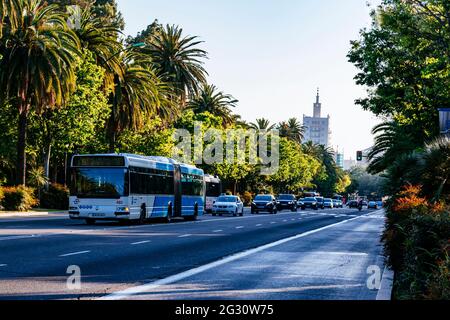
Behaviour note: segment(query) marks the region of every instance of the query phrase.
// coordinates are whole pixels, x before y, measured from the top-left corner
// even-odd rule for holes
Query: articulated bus
[[[151,157],[128,154],[101,154],[97,155],[75,155],[71,162],[71,183],[70,206],[69,214],[71,219],[81,219],[92,225],[97,220],[114,220],[119,221],[136,220],[140,223],[144,223],[147,219],[158,218],[165,219],[168,223],[173,218],[181,217],[187,220],[195,220],[204,213],[205,185],[203,170],[190,165],[179,163],[172,159],[160,157]]]
[[[222,189],[221,180],[217,177],[209,175],[205,175],[206,194],[205,201],[205,209],[207,213],[212,213],[212,210],[213,206],[217,199],[222,193]]]

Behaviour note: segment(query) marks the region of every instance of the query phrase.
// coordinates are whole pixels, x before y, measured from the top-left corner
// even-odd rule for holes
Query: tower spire
[[[316,103],[319,103],[320,99],[320,90],[318,86],[317,91]]]

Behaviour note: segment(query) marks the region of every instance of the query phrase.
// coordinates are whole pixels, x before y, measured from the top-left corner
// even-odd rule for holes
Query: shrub
[[[34,193],[34,189],[22,186],[17,187],[9,187],[3,188],[4,197],[1,203],[2,207],[6,210],[13,211],[28,211],[39,204],[39,201],[35,198]]]
[[[4,193],[2,188],[0,185],[0,210],[2,210],[2,201],[4,197]]]
[[[443,203],[429,203],[427,199],[421,196],[423,188],[416,186],[407,186],[388,202],[386,229],[384,234],[385,246],[385,251],[388,256],[388,261],[396,273],[396,277],[394,285],[394,298],[399,299],[444,299],[448,299],[450,279],[449,268],[449,245],[450,225],[449,208]]]
[[[251,193],[247,191],[245,191],[242,196],[242,200],[246,206],[250,205],[252,201],[253,197],[252,193]]]
[[[48,190],[42,191],[41,197],[40,204],[42,208],[48,209],[67,210],[69,203],[69,192],[68,188],[63,185],[58,184],[54,183],[49,186]]]

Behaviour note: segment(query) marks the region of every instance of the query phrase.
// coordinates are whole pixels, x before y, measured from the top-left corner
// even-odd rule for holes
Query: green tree
[[[183,36],[183,29],[176,26],[168,25],[160,28],[158,32],[151,33],[146,40],[147,47],[141,50],[143,53],[148,54],[151,58],[158,76],[165,82],[171,84],[181,99],[183,106],[188,97],[196,95],[200,90],[203,84],[206,84],[206,77],[207,73],[203,66],[203,60],[207,58],[207,52],[197,47],[203,42],[198,40],[196,36]]]
[[[238,100],[234,99],[231,95],[229,95],[217,90],[217,88],[213,85],[208,85],[206,84],[201,87],[200,92],[191,99],[188,103],[187,107],[191,109],[196,113],[208,112],[215,116],[222,118],[224,127],[229,125],[235,122],[230,108],[236,107]]]
[[[170,91],[166,84],[161,81],[155,74],[150,66],[150,60],[148,56],[132,50],[123,52],[120,56],[122,67],[124,71],[123,76],[115,75],[115,84],[112,104],[113,106],[108,125],[109,152],[115,152],[117,135],[127,129],[139,129],[143,127],[145,121],[158,114],[167,118],[173,116],[177,111],[176,106],[170,98]]]
[[[375,142],[374,146],[368,154],[368,158],[370,162],[368,169],[370,173],[375,174],[383,172],[401,155],[410,153],[422,146],[421,139],[413,134],[417,131],[412,128],[412,125],[404,124],[394,121],[382,123],[376,126],[372,131],[375,136]]]
[[[430,0],[426,1],[412,0],[384,0],[377,10],[372,13],[373,23],[371,28],[362,30],[359,40],[352,42],[352,48],[348,56],[349,60],[360,70],[355,79],[357,84],[368,87],[368,97],[357,100],[357,104],[377,115],[388,117],[401,124],[407,124],[418,144],[422,144],[438,135],[438,113],[437,108],[450,108],[450,21],[449,17],[450,3],[446,0]]]
[[[271,124],[270,120],[263,118],[259,118],[261,119],[256,119],[256,122],[252,123],[249,124],[250,128],[257,130],[263,130],[270,131],[276,128],[276,126],[275,124]]]
[[[26,170],[26,141],[29,112],[33,109],[40,112],[50,107],[57,107],[63,105],[68,95],[74,88],[75,79],[74,66],[79,49],[79,42],[74,33],[67,28],[66,16],[59,11],[56,5],[45,6],[41,1],[27,0],[17,0],[16,5],[20,14],[7,13],[8,21],[0,43],[0,83],[2,94],[16,106],[19,116],[18,122],[17,163],[17,184],[25,184]]]
[[[280,136],[285,137],[291,140],[300,144],[302,143],[306,129],[302,124],[300,124],[299,120],[295,118],[291,118],[286,122],[282,122],[278,125],[278,129],[280,132]]]
[[[78,151],[90,151],[97,152],[105,149],[98,137],[102,131],[109,116],[111,108],[103,91],[104,76],[105,72],[102,68],[96,65],[95,61],[90,53],[86,53],[85,58],[79,58],[76,68],[76,90],[69,96],[68,101],[65,107],[60,109],[56,112],[50,109],[41,114],[33,112],[31,118],[30,138],[39,146],[39,151],[42,150],[44,162],[45,176],[49,179],[50,161],[52,153],[59,157]]]

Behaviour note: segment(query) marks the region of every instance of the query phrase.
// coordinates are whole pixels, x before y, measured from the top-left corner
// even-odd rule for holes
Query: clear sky
[[[355,158],[357,150],[366,149],[374,143],[370,130],[378,121],[370,112],[366,112],[354,104],[355,99],[365,96],[365,89],[355,85],[353,78],[357,71],[347,60],[346,55],[350,48],[350,40],[357,39],[360,29],[370,25],[369,8],[366,0],[178,0],[163,1],[142,0],[117,0],[126,23],[125,34],[134,36],[157,18],[161,24],[179,24],[186,34],[199,36],[203,43],[201,47],[209,52],[209,59],[206,64],[210,82],[239,100],[239,107],[234,111],[248,121],[263,117],[278,122],[295,116],[302,121],[303,114],[312,115],[317,87],[320,87],[323,114],[331,115],[332,145],[345,151],[345,158]],[[380,1],[371,0],[372,6]]]

